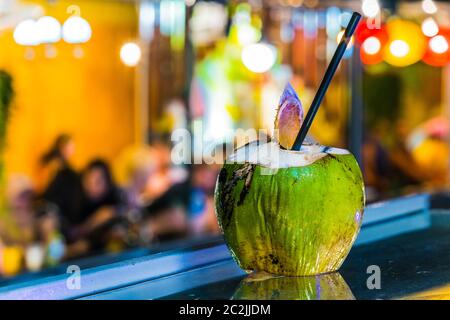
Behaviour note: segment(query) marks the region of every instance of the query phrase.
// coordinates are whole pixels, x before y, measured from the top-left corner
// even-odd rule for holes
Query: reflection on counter
[[[149,253],[157,246],[180,240],[184,246],[192,239],[220,234],[214,210],[214,187],[220,167],[232,147],[242,145],[255,138],[249,129],[261,130],[272,137],[279,97],[286,84],[291,83],[307,112],[352,11],[363,12],[364,17],[338,69],[310,131],[311,139],[324,145],[348,149],[354,153],[363,170],[367,204],[415,193],[431,193],[433,208],[449,208],[450,186],[450,28],[450,3],[438,0],[431,14],[422,8],[420,1],[323,1],[282,0],[240,1],[165,0],[159,1],[123,0],[0,0],[0,202],[0,286],[32,276],[64,270],[63,266],[92,258],[90,266],[108,263],[101,254],[129,257],[129,251]],[[428,227],[427,214],[402,207],[403,219],[385,221],[386,212],[380,208],[372,220],[367,214],[362,219],[371,223],[358,240],[357,245]],[[187,161],[174,161],[176,133],[190,132]],[[355,296],[374,297],[376,293],[355,289],[352,280],[342,271]],[[390,252],[389,248],[379,253],[380,258]],[[75,20],[85,27],[73,28]],[[270,281],[251,285],[274,285]],[[225,297],[233,296],[234,286]],[[79,17],[70,14],[75,8]]]
[[[405,300],[450,300],[450,285],[447,285],[438,287],[428,290],[412,294],[402,298],[400,299]]]
[[[239,287],[234,294],[232,299],[239,300],[355,300],[351,290],[343,278],[337,271],[333,273],[325,274],[315,276],[301,277],[292,277],[276,276],[265,273],[257,273],[251,274],[242,280]]]

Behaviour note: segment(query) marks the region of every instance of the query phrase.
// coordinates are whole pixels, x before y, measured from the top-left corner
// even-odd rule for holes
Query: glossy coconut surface
[[[361,226],[364,204],[364,189],[361,171],[352,154],[328,154],[310,164],[298,167],[280,168],[268,173],[266,168],[256,164],[244,163],[226,163],[219,174],[215,195],[216,213],[229,249],[241,268],[249,271],[253,270],[288,276],[300,276],[313,275],[331,272],[339,268],[348,254]]]

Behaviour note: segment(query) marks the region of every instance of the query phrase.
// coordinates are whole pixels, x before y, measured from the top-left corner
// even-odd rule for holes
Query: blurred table
[[[144,248],[111,257],[97,257],[95,262],[81,264],[81,287],[77,290],[68,289],[66,282],[69,276],[64,268],[54,270],[54,274],[38,273],[31,278],[0,284],[0,298],[5,299],[354,299],[418,299],[450,299],[450,256],[446,254],[450,249],[450,210],[428,210],[428,197],[424,194],[371,205],[366,209],[363,227],[355,245],[338,273],[324,276],[293,278],[288,277],[259,279],[255,280],[245,274],[234,262],[221,238],[193,239],[181,247],[173,246],[154,251]],[[380,268],[380,289],[368,289],[367,281],[373,272],[373,266]]]

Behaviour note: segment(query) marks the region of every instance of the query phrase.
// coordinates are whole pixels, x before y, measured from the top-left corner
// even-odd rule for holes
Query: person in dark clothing
[[[45,153],[41,160],[42,168],[44,170],[50,169],[50,181],[41,194],[40,198],[46,202],[56,205],[61,221],[61,228],[64,236],[67,236],[71,226],[80,222],[80,217],[77,216],[79,211],[79,205],[81,197],[81,188],[80,177],[70,164],[70,158],[74,151],[74,145],[71,137],[65,134],[58,136],[49,151]]]
[[[41,161],[42,166],[46,166],[55,161],[60,162],[60,165],[66,165],[69,163],[70,159],[74,152],[74,145],[73,140],[70,135],[64,134],[60,134],[55,140],[50,149],[42,156]]]
[[[141,235],[143,237],[150,237],[147,239],[141,239],[145,243],[149,243],[154,241],[158,241],[162,242],[167,241],[174,240],[186,237],[187,233],[187,224],[185,210],[189,201],[189,194],[190,186],[189,181],[173,184],[168,190],[143,208],[143,217]]]
[[[122,220],[119,215],[120,207],[123,201],[121,193],[114,183],[108,164],[104,161],[100,159],[95,159],[88,164],[86,168],[82,171],[80,180],[81,184],[81,196],[76,207],[78,211],[76,214],[77,224],[70,229],[70,239],[74,242],[84,242],[82,251],[91,250],[102,250],[107,243],[108,232],[118,223]],[[77,252],[77,254],[81,254],[85,252]]]
[[[67,235],[68,230],[71,226],[81,222],[80,218],[78,215],[79,211],[78,207],[81,196],[81,190],[79,177],[77,173],[69,167],[64,167],[59,170],[45,191],[42,196],[44,200],[57,206],[62,223],[62,230],[65,235]]]
[[[82,173],[81,177],[82,189],[82,199],[80,217],[83,221],[89,218],[99,210],[104,207],[116,206],[120,204],[121,200],[120,197],[120,193],[113,180],[110,169],[107,163],[100,159],[95,159],[89,163]]]

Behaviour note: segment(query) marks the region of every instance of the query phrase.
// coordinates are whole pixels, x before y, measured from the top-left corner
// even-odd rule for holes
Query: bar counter
[[[270,277],[266,275],[248,275],[235,264],[221,237],[197,239],[155,247],[132,250],[119,254],[102,256],[70,262],[55,268],[36,273],[26,274],[0,282],[0,299],[450,299],[450,229],[450,209],[429,209],[429,195],[421,194],[392,200],[367,206],[361,231],[349,255],[338,273],[309,277]],[[80,289],[70,289],[66,282],[70,276],[66,271],[69,264],[81,267]]]

